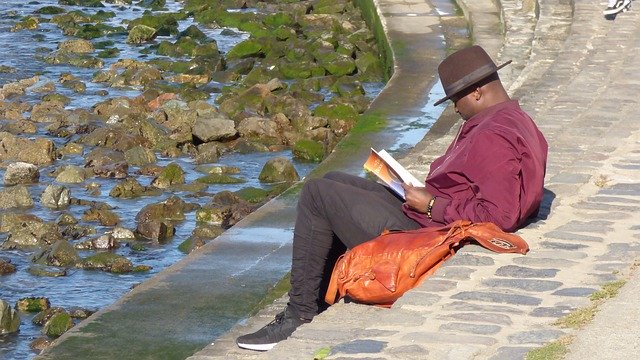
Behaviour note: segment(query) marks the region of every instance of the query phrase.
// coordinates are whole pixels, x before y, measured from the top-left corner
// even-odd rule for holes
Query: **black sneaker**
[[[240,348],[259,351],[266,351],[271,349],[279,342],[288,338],[301,324],[308,323],[312,320],[303,319],[293,313],[293,312],[288,306],[285,310],[277,315],[274,320],[256,332],[238,337],[235,341]]]

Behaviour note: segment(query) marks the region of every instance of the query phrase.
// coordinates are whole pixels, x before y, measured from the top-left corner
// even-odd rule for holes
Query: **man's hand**
[[[426,213],[428,204],[432,197],[432,195],[423,187],[415,187],[409,184],[401,184],[405,192],[405,203],[411,208],[421,213]]]

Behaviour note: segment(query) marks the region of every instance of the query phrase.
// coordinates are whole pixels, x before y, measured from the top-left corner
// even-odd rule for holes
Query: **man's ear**
[[[482,89],[481,87],[476,87],[474,91],[472,92],[473,98],[477,101],[479,101],[482,97],[483,96]]]

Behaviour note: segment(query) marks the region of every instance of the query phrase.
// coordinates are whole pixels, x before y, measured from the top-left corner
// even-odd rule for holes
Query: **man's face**
[[[465,120],[467,120],[477,113],[476,105],[475,91],[473,91],[464,93],[459,96],[453,97],[451,99],[454,103],[455,107],[455,111]]]

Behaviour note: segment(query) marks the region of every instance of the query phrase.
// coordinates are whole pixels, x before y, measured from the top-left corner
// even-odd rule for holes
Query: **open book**
[[[377,151],[372,148],[369,156],[367,160],[364,164],[365,169],[373,173],[382,181],[386,184],[395,192],[404,199],[405,197],[404,190],[402,187],[402,183],[406,183],[418,187],[424,187],[423,183],[417,179],[411,174],[388,153],[385,150]]]

